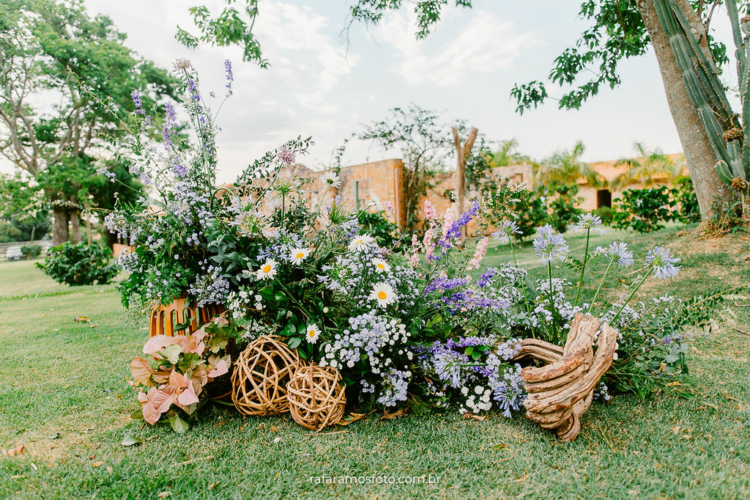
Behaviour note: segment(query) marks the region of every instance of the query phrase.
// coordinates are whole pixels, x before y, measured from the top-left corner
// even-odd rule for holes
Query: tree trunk
[[[81,239],[80,219],[79,214],[79,210],[74,208],[70,210],[70,214],[71,232],[71,237],[72,243],[76,244],[80,243]]]
[[[731,193],[726,185],[718,176],[714,167],[717,160],[711,147],[704,127],[697,112],[690,99],[668,39],[661,27],[655,8],[653,0],[640,0],[638,6],[646,27],[649,33],[662,76],[668,103],[684,152],[688,169],[695,189],[702,217],[705,219],[712,214],[712,206],[715,200],[723,201],[730,199]],[[694,30],[705,33],[703,26],[693,8],[684,0],[677,0],[677,4],[682,8]]]
[[[464,212],[465,198],[465,174],[466,156],[470,153],[477,136],[478,131],[475,127],[470,129],[466,142],[462,146],[457,127],[453,127],[452,130],[457,156],[457,184],[456,188],[458,213],[461,214]],[[462,230],[462,238],[465,236],[466,226]]]
[[[57,246],[69,240],[68,224],[69,220],[68,213],[64,207],[54,206],[54,224],[52,240],[53,245]]]

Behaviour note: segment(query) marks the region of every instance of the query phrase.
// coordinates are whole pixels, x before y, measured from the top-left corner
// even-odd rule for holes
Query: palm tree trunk
[[[717,160],[708,140],[705,129],[696,110],[693,106],[684,83],[672,49],[658,19],[653,0],[643,0],[638,2],[638,6],[651,39],[654,50],[661,72],[668,104],[683,148],[687,165],[696,193],[702,217],[705,219],[712,214],[712,206],[715,200],[722,201],[730,199],[731,193],[726,185],[718,176],[714,167]],[[676,0],[678,6],[682,8],[689,21],[695,30],[705,30],[695,10],[684,0]],[[706,39],[705,34],[702,39]]]

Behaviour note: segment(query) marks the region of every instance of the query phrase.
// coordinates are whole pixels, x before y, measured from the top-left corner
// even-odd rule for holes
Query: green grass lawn
[[[695,498],[750,499],[750,336],[739,331],[750,332],[750,289],[731,296],[719,311],[717,327],[708,333],[697,332],[691,348],[690,374],[648,401],[617,395],[608,405],[596,404],[584,415],[582,432],[574,443],[565,444],[526,420],[520,412],[512,421],[494,413],[485,421],[465,420],[455,413],[410,416],[394,421],[381,421],[376,413],[354,424],[315,435],[286,418],[245,418],[228,408],[211,408],[202,422],[181,436],[166,426],[151,428],[129,417],[139,407],[127,382],[129,360],[139,353],[148,334],[143,325],[127,326],[115,286],[70,288],[53,283],[29,262],[0,263],[0,449],[25,445],[25,452],[15,457],[0,456],[0,498],[334,498]],[[722,285],[750,283],[750,239],[747,235],[702,241],[692,232],[672,227],[649,236],[613,231],[593,242],[600,245],[620,238],[629,242],[641,260],[654,244],[668,244],[683,258],[683,270],[672,283],[652,281],[644,290],[649,297],[669,292],[684,298]],[[324,476],[438,477],[436,484],[317,484],[309,478]],[[542,277],[546,269],[537,264],[529,243],[519,248],[519,262],[530,265],[535,276]],[[507,245],[490,249],[485,265],[497,265],[510,259]],[[129,448],[120,445],[125,436],[140,438],[144,443]],[[568,239],[574,253],[585,243],[579,235]],[[604,291],[610,299],[624,290],[617,287]],[[75,323],[76,316],[89,316],[91,323]],[[597,263],[591,271],[595,276],[603,270]],[[568,269],[555,269],[573,279]],[[589,287],[583,297],[594,295]]]

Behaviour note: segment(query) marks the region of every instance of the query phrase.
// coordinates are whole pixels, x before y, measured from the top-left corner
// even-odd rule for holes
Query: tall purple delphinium
[[[227,82],[226,87],[228,90],[228,95],[233,95],[232,85],[233,79],[232,64],[230,60],[226,58],[225,63],[225,74]]]
[[[139,93],[136,89],[131,92],[131,97],[134,103],[136,110],[134,111],[138,114],[142,114],[145,112],[142,108],[142,101]]]

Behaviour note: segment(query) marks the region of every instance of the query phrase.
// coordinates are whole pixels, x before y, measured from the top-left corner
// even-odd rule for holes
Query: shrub
[[[674,209],[676,202],[673,196],[677,190],[661,186],[657,188],[634,190],[625,190],[622,197],[616,203],[617,208],[613,216],[615,228],[624,229],[631,228],[640,233],[651,232],[663,228],[662,222],[668,222],[675,219]]]
[[[569,225],[575,222],[578,215],[583,211],[577,208],[575,204],[583,199],[575,196],[580,188],[575,184],[570,185],[557,185],[552,188],[552,192],[557,195],[549,204],[551,211],[549,219],[551,226],[558,232],[563,233],[567,231]]]
[[[611,225],[613,220],[613,211],[611,207],[607,206],[603,206],[593,211],[593,214],[600,217],[604,225]]]
[[[117,265],[111,262],[112,253],[110,249],[99,245],[93,245],[89,246],[83,243],[73,244],[67,242],[62,245],[50,249],[44,263],[35,264],[57,282],[74,286],[95,284],[108,284],[118,272]]]
[[[41,254],[42,248],[39,244],[28,244],[21,247],[21,251],[26,258],[36,258]]]
[[[397,251],[403,250],[402,246],[403,238],[398,225],[389,221],[385,216],[383,211],[373,213],[363,210],[359,210],[357,214],[357,220],[360,225],[363,232],[369,234],[374,237],[378,244],[383,247],[393,249]]]
[[[697,198],[692,181],[689,177],[682,177],[677,180],[674,192],[676,200],[680,206],[678,214],[679,220],[685,223],[698,222],[702,219]]]

